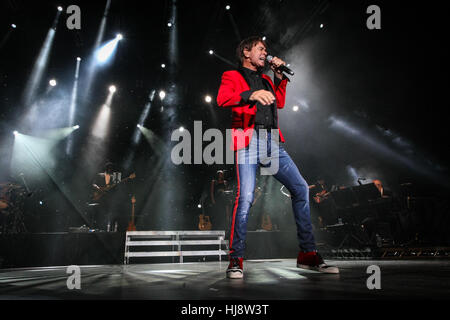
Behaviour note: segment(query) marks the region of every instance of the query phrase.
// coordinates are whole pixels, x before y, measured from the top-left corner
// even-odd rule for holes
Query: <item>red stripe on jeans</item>
[[[232,248],[233,238],[234,233],[235,219],[239,201],[240,193],[240,181],[239,176],[238,157],[238,152],[236,152],[236,158],[237,186],[237,193],[234,208],[233,213],[231,230],[230,235],[230,240],[229,244],[230,250],[229,254],[231,255],[232,251],[233,252]]]

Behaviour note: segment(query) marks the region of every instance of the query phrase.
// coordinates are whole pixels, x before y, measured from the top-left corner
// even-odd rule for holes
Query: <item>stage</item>
[[[261,301],[276,300],[351,300],[384,299],[388,300],[405,299],[442,299],[447,297],[450,284],[450,260],[420,261],[340,261],[326,260],[330,264],[338,265],[341,274],[335,275],[297,269],[295,259],[274,259],[272,260],[247,260],[244,266],[244,279],[225,279],[226,262],[111,265],[101,265],[81,266],[80,289],[69,290],[67,286],[68,275],[66,266],[35,268],[5,269],[0,271],[0,299],[59,299],[92,300],[100,299],[141,300],[257,300]],[[371,274],[366,273],[367,266],[378,265],[381,272],[381,289],[369,290],[366,283]]]
[[[5,234],[0,236],[0,268],[47,267],[62,265],[106,265],[123,264],[126,232],[103,232],[81,233],[60,232],[53,233]],[[298,250],[295,232],[287,232],[279,231],[267,232],[249,231],[247,235],[247,246],[246,259],[253,259],[290,258],[296,256]],[[154,257],[149,259],[143,258],[131,262],[146,263],[157,263],[178,262],[178,258],[166,257]],[[184,262],[215,261],[219,259],[216,257],[201,257],[186,257]]]

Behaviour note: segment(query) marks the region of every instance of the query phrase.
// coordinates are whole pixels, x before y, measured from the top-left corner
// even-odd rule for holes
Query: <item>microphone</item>
[[[294,74],[294,73],[291,69],[284,65],[282,65],[277,68],[277,70],[278,70],[282,72],[288,73],[288,74],[293,76]],[[269,54],[266,58],[266,60],[270,63],[272,61],[273,57],[270,55]]]

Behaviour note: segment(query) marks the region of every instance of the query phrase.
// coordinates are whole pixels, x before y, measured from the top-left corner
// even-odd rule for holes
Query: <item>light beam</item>
[[[74,125],[74,121],[77,103],[78,88],[79,70],[80,70],[81,58],[77,56],[77,59],[75,71],[74,82],[72,90],[71,101],[69,113],[69,126],[73,126]],[[72,153],[73,138],[69,137],[66,147],[66,155],[71,155]]]
[[[58,11],[52,26],[49,30],[47,34],[46,38],[35,63],[29,79],[26,86],[23,96],[23,101],[26,107],[30,106],[36,96],[38,87],[41,83],[44,72],[47,66],[56,31],[56,27],[60,16],[62,11]]]

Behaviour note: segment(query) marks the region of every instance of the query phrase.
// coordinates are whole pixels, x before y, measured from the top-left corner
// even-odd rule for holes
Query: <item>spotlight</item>
[[[118,34],[115,38],[109,41],[101,47],[95,51],[95,55],[96,59],[99,64],[103,64],[107,62],[113,55],[117,48],[119,42],[121,38],[123,38],[121,34]]]
[[[15,29],[16,28],[17,28],[16,24],[11,24],[11,27]]]
[[[184,131],[184,127],[182,125],[179,129],[180,132],[183,132]]]
[[[169,28],[172,27],[172,23],[170,22],[169,21],[167,25]]]
[[[49,82],[50,86],[55,87],[57,85],[57,81],[55,79],[51,79]]]
[[[60,6],[59,5],[57,9],[59,9],[57,10],[61,12],[62,10],[63,12],[63,8]]]
[[[165,68],[167,66],[165,64],[161,64],[161,68]]]
[[[165,91],[161,90],[159,93],[159,96],[162,101],[164,99],[166,95]]]
[[[77,57],[77,61],[81,61],[81,58],[79,57]]]
[[[197,207],[199,208],[202,208],[202,205],[200,204],[199,203]]]
[[[323,28],[325,26],[322,24],[320,24],[320,28]]]
[[[230,5],[228,5],[224,8],[227,10],[230,10],[231,6],[230,8]]]
[[[121,34],[117,34],[116,37],[118,40],[122,40],[123,39],[123,35]]]
[[[137,128],[140,128],[142,126],[139,124],[137,124]]]
[[[18,131],[14,131],[13,133],[15,136],[18,135]]]
[[[293,111],[296,112],[299,110],[299,106],[295,105],[294,107],[293,105]]]
[[[206,97],[205,95],[205,102],[210,103],[212,100],[211,96],[207,95]]]
[[[110,93],[115,93],[117,89],[116,88],[114,85],[111,85],[109,88]]]
[[[39,201],[39,204],[42,205],[43,205],[43,201]]]
[[[264,42],[266,40],[266,36],[263,36],[262,39]]]
[[[209,54],[212,55],[214,54],[214,51],[213,50],[209,50]]]
[[[75,125],[74,127],[73,125],[73,129],[75,129],[75,130],[80,128],[80,126],[79,125]]]

